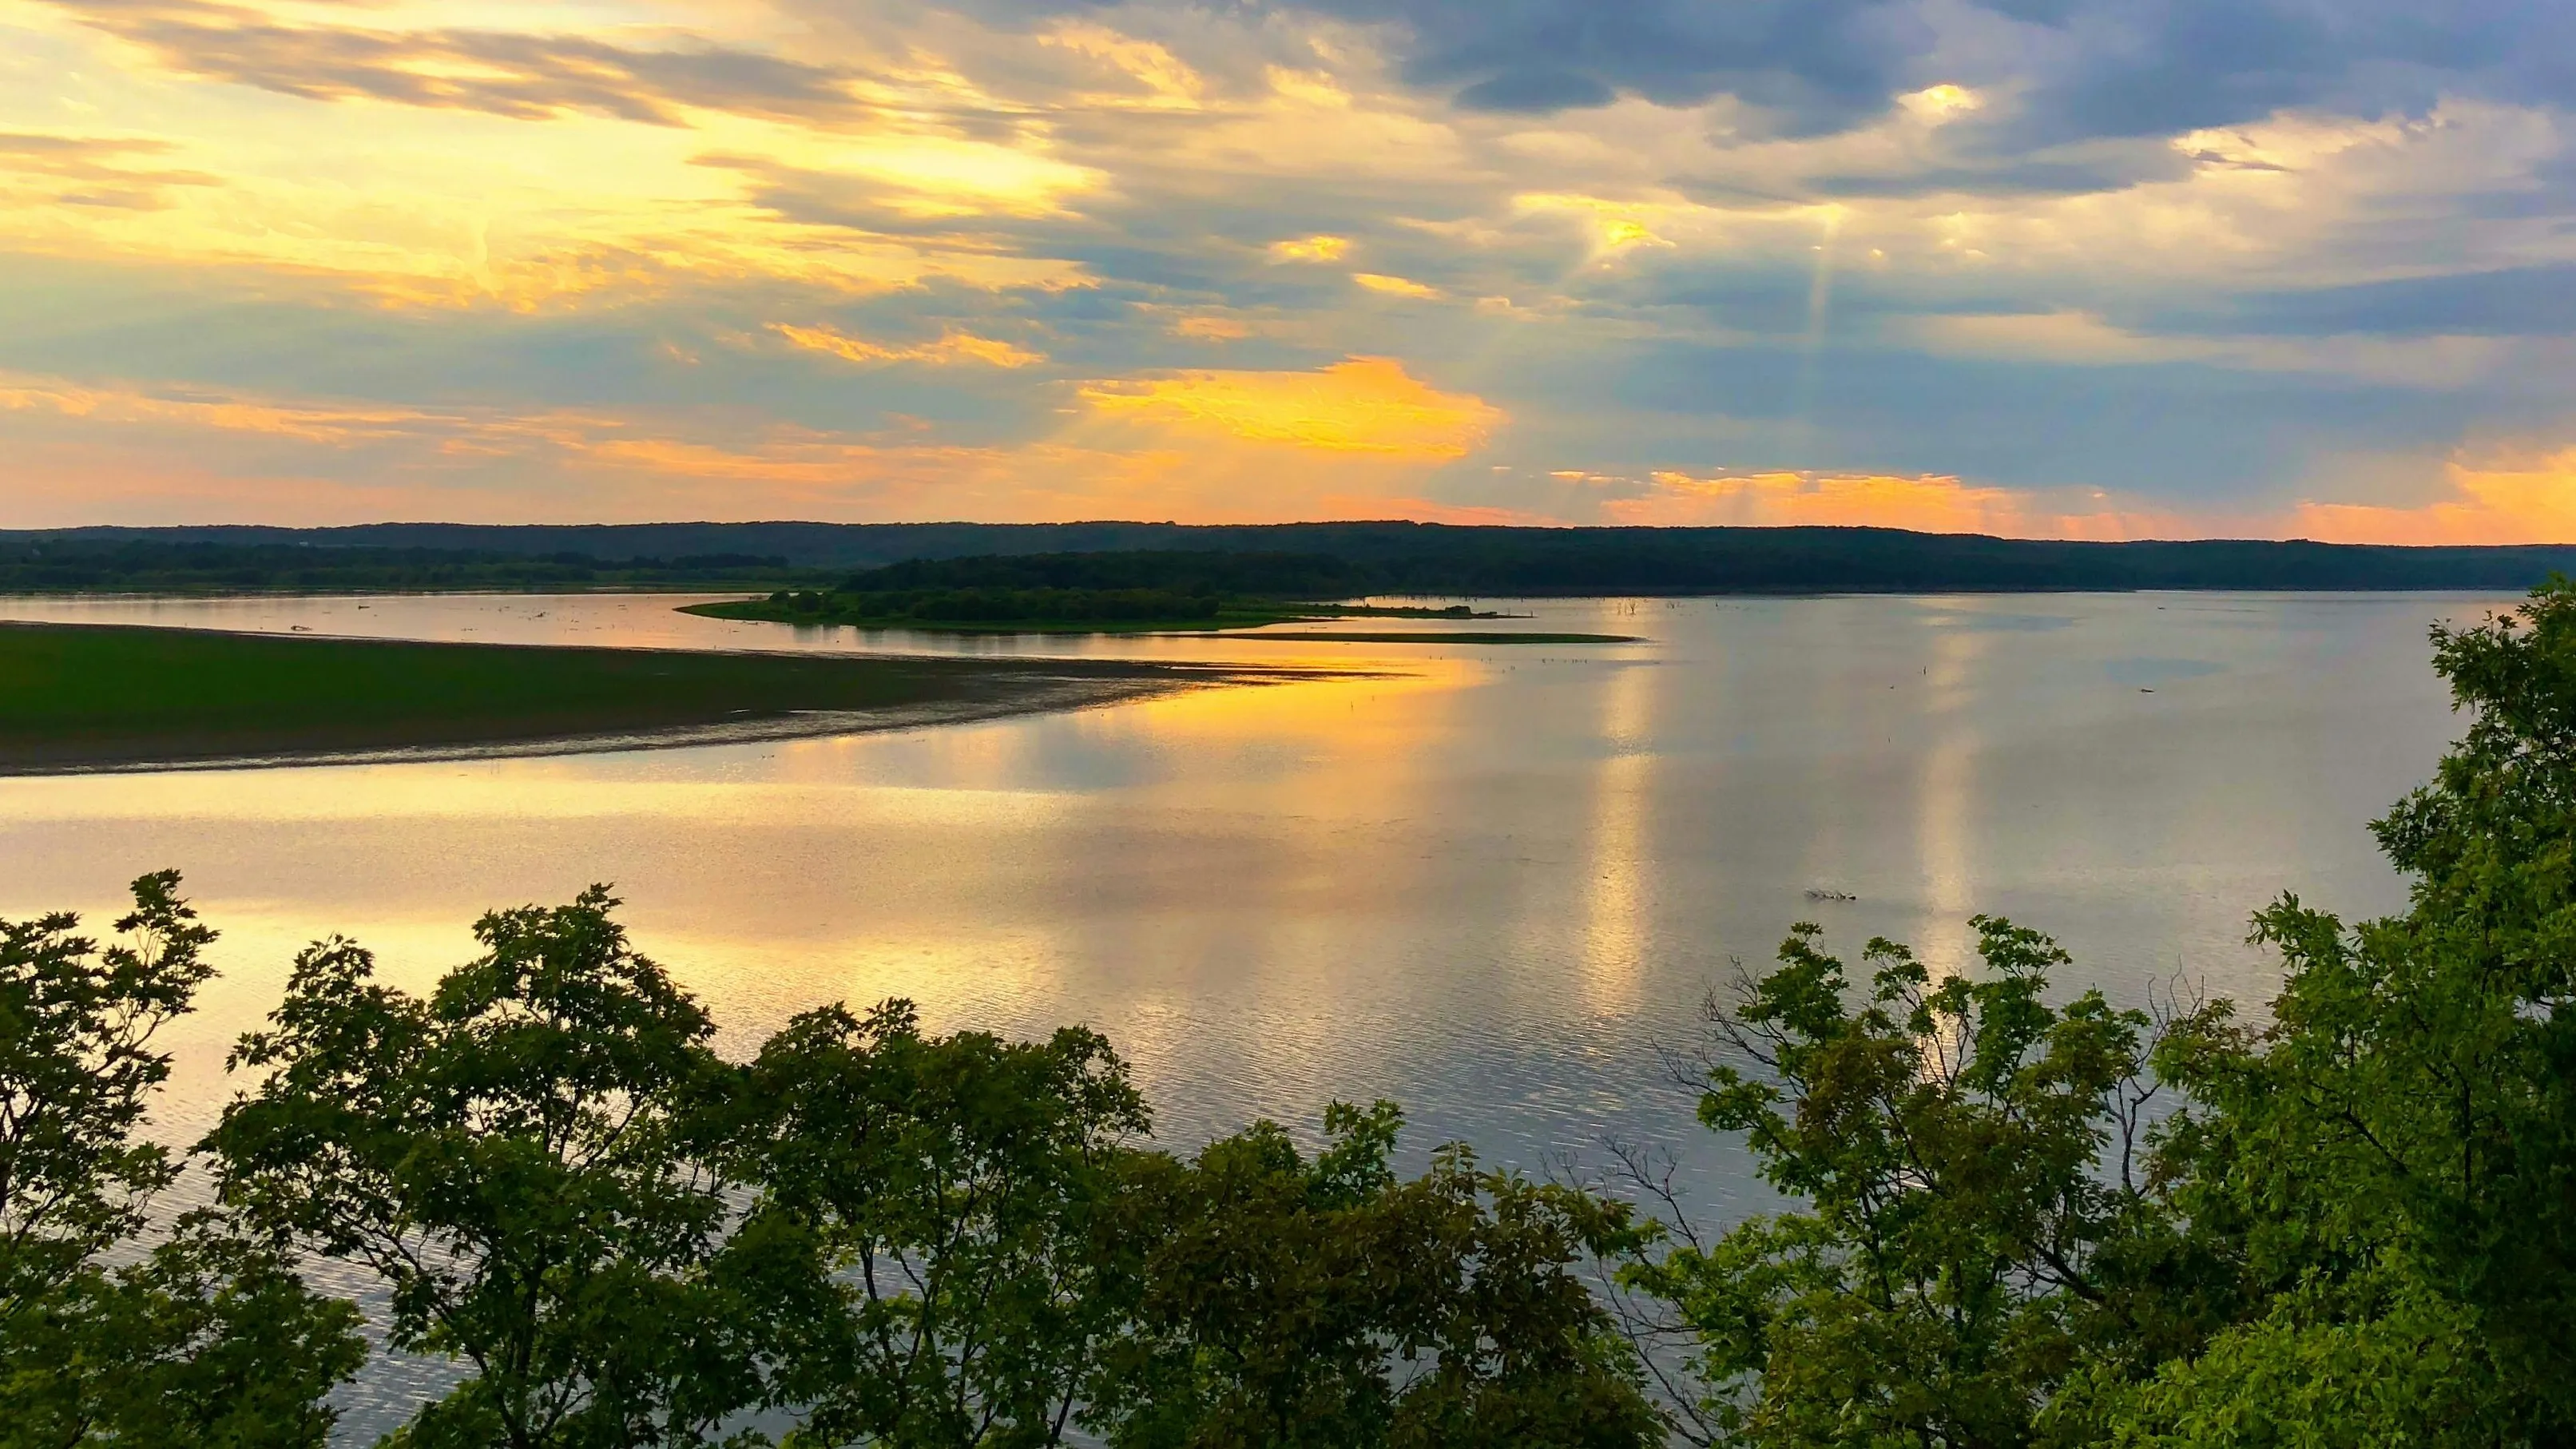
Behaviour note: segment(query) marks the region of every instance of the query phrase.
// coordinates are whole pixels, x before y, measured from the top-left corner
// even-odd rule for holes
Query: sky
[[[509,0],[505,0],[0,0],[0,527],[217,522],[1389,518],[1537,524],[1867,524],[2047,537],[2264,536],[2395,542],[2576,541],[2576,13],[2567,0]]]

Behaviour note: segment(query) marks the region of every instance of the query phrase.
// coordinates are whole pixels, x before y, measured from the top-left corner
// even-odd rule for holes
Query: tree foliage
[[[2089,1346],[2151,1310],[2121,1271],[2152,1236],[2152,1207],[2129,1150],[2147,1096],[2145,1015],[2112,1008],[2097,990],[2059,1008],[2045,1003],[2046,970],[2067,960],[2046,938],[2000,920],[1979,917],[1981,972],[1936,980],[1914,954],[1884,939],[1869,943],[1863,987],[1804,924],[1785,941],[1777,970],[1742,983],[1735,1003],[1711,1009],[1720,1050],[1700,1112],[1709,1127],[1745,1135],[1770,1183],[1806,1206],[1749,1220],[1709,1244],[1686,1243],[1629,1267],[1627,1285],[1672,1301],[1691,1330],[1708,1393],[1690,1419],[1705,1435],[1743,1444],[2015,1444],[2033,1442],[2056,1387]]]
[[[1605,1311],[1573,1270],[1586,1256],[1623,1248],[1633,1234],[1623,1206],[1478,1167],[1464,1146],[1442,1148],[1422,1177],[1401,1181],[1390,1163],[1402,1118],[1383,1101],[1366,1110],[1338,1104],[1325,1115],[1326,1145],[1309,1158],[1279,1126],[1265,1122],[1209,1145],[1187,1164],[1168,1157],[1140,1164],[1136,1210],[1145,1254],[1138,1334],[1113,1361],[1093,1418],[1113,1445],[1148,1449],[1386,1445],[1616,1446],[1652,1443],[1656,1425]]]
[[[115,924],[126,939],[101,948],[68,913],[0,924],[0,1447],[169,1442],[240,1446],[319,1446],[334,1422],[321,1397],[354,1371],[362,1355],[351,1307],[311,1295],[283,1257],[239,1236],[219,1213],[183,1214],[155,1245],[142,1242],[157,1195],[179,1176],[183,1162],[143,1136],[150,1091],[168,1076],[169,1058],[152,1040],[212,973],[202,954],[214,937],[179,896],[175,871],[134,881],[134,910]]]
[[[568,906],[493,912],[474,928],[486,954],[447,975],[425,999],[376,982],[369,952],[337,937],[301,954],[270,1029],[244,1037],[233,1061],[267,1073],[212,1134],[227,1200],[280,1238],[370,1268],[391,1290],[391,1343],[403,1350],[456,1357],[472,1372],[408,1426],[405,1443],[417,1446],[598,1446],[693,1442],[757,1396],[744,1355],[729,1342],[735,1309],[714,1261],[727,1211],[719,1186],[686,1149],[686,1116],[717,1070],[706,1014],[653,963],[632,951],[604,890],[593,889]]]
[[[747,1232],[786,1246],[807,1269],[773,1315],[781,1372],[771,1400],[803,1411],[798,1444],[1029,1445],[1060,1442],[1102,1347],[1120,1331],[1134,1292],[1117,1237],[1117,1187],[1124,1144],[1148,1127],[1145,1105],[1101,1036],[1071,1027],[1040,1043],[1011,1043],[981,1031],[926,1038],[910,1003],[896,1001],[860,1017],[838,1006],[804,1014],[770,1040],[745,1074],[744,1109],[723,1148],[760,1195]]]
[[[2469,725],[2435,776],[2374,826],[2389,859],[2412,879],[2407,911],[2354,926],[2288,896],[2256,917],[2255,938],[2279,949],[2287,974],[2268,1027],[2252,1030],[2216,1012],[2209,1030],[2174,1040],[2161,1065],[2193,1100],[2168,1142],[2178,1211],[2241,1262],[2249,1310],[2196,1360],[2164,1366],[2133,1417],[2139,1435],[2170,1443],[2548,1442],[2576,1434],[2576,1346],[2564,1329],[2576,1304],[2576,950],[2576,589],[2559,579],[2514,614],[2434,634],[2435,659]]]
[[[263,1074],[210,1137],[227,1203],[275,1240],[370,1270],[390,1290],[393,1345],[459,1361],[465,1377],[396,1436],[403,1446],[636,1446],[784,1436],[791,1445],[959,1449],[1065,1443],[1078,1430],[1120,1446],[1635,1446],[1653,1441],[1657,1423],[1580,1265],[1635,1238],[1623,1206],[1478,1167],[1463,1147],[1444,1148],[1411,1180],[1391,1165],[1401,1119],[1390,1105],[1329,1110],[1326,1148],[1310,1158],[1267,1122],[1182,1159],[1146,1146],[1147,1108],[1104,1038],[1079,1028],[1027,1043],[973,1031],[928,1035],[909,1002],[801,1014],[740,1065],[715,1057],[704,1012],[628,943],[601,888],[566,906],[495,912],[476,927],[485,953],[418,998],[378,982],[366,950],[336,937],[303,953],[269,1029],[244,1037],[234,1064]]]

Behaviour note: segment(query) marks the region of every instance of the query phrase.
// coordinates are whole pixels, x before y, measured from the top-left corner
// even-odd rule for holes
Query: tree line
[[[787,622],[866,624],[920,622],[1166,622],[1216,619],[1225,601],[1215,594],[1151,588],[1052,588],[965,587],[862,591],[778,590],[769,595],[765,605],[726,605],[715,611],[717,617],[758,617]]]
[[[732,585],[799,577],[783,556],[726,552],[605,559],[570,550],[539,553],[421,547],[347,546],[162,538],[0,535],[0,593],[417,591]]]
[[[2576,778],[2576,587],[2553,581],[2514,615],[2435,635],[2435,657],[2469,723],[2435,775],[2374,826],[2412,893],[2403,913],[2352,925],[2286,896],[2253,919],[2285,970],[2282,992],[2258,1018],[2216,1001],[2137,1010],[2049,988],[2067,955],[2033,930],[1981,918],[1979,967],[1940,977],[1895,942],[1841,960],[1810,925],[1712,1002],[1693,1078],[1705,1127],[1739,1137],[1791,1207],[1708,1232],[1677,1211],[1646,1158],[1592,1181],[1532,1180],[1446,1146],[1415,1176],[1396,1170],[1397,1109],[1333,1105],[1313,1146],[1266,1122],[1182,1155],[1152,1146],[1147,1105],[1105,1039],[1074,1027],[1037,1042],[927,1031],[906,1003],[806,1012],[743,1061],[715,1054],[705,1011],[626,940],[607,893],[485,916],[478,956],[419,997],[380,982],[364,947],[333,937],[302,953],[277,1011],[232,1052],[239,1091],[188,1154],[146,1140],[145,1108],[169,1068],[152,1035],[191,1004],[211,937],[166,873],[145,877],[107,945],[62,914],[0,925],[0,1445],[319,1445],[365,1352],[360,1311],[307,1276],[324,1260],[379,1284],[386,1343],[454,1363],[457,1383],[390,1437],[395,1446],[859,1445],[1374,1446],[2135,1446],[2548,1445],[2576,1429]],[[174,1217],[154,1210],[183,1169],[210,1175],[210,1205]]]
[[[291,545],[318,559],[349,549],[418,549],[533,556],[570,552],[615,568],[620,560],[730,554],[783,557],[800,575],[768,586],[812,587],[849,571],[959,558],[1040,555],[1193,554],[1276,559],[1310,578],[1218,580],[1219,592],[1290,598],[1376,593],[1530,595],[2186,589],[2525,589],[2557,570],[2576,570],[2576,547],[2559,545],[2457,546],[2346,545],[2297,540],[2181,540],[2098,543],[1853,527],[1531,527],[1368,521],[1233,525],[1095,521],[1045,524],[922,523],[785,523],[577,525],[374,524],[320,528],[228,526],[0,533],[0,559],[24,544],[218,543],[230,546]],[[916,578],[874,587],[915,587]]]
[[[931,589],[1155,590],[1188,596],[1211,595],[1300,600],[1330,600],[1368,591],[1369,573],[1331,554],[1209,550],[1145,550],[1068,553],[1008,554],[913,559],[855,573],[840,585],[843,592],[860,593]]]
[[[2527,588],[2556,568],[2576,567],[2576,550],[2563,547],[2401,547],[2256,540],[2096,543],[2013,539],[1864,528],[1513,528],[1359,523],[1151,529],[1141,525],[1030,526],[1032,543],[1072,532],[1068,551],[998,552],[1025,536],[1003,528],[959,540],[973,552],[923,555],[855,572],[838,587],[847,594],[936,589],[1154,589],[1252,599],[1327,600],[1370,595],[1649,595],[2078,590]]]

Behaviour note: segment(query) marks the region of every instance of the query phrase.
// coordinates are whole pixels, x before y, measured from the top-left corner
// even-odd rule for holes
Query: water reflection
[[[1978,743],[1977,722],[1969,712],[1977,681],[1973,672],[1994,634],[1947,619],[1926,621],[1932,633],[1925,676],[1927,694],[1921,725],[1930,742],[1921,764],[1916,827],[1926,909],[1926,930],[1915,948],[1935,978],[1968,971],[1975,942],[1967,920],[1974,912],[1970,810]]]
[[[1676,1144],[1712,1211],[1758,1197],[1657,1071],[1648,1042],[1687,1035],[1695,1001],[1733,957],[1761,961],[1793,919],[1819,918],[1840,950],[1876,933],[1914,942],[1937,967],[1966,961],[1973,912],[1998,911],[2061,935],[2090,980],[2127,999],[2178,968],[2222,993],[2262,997],[2270,967],[2241,941],[2246,913],[2284,887],[2353,911],[2395,903],[2362,824],[2427,770],[2453,725],[2424,657],[2424,623],[2488,604],[2458,597],[2070,597],[1540,602],[1503,627],[1645,633],[1638,648],[1267,645],[1211,640],[962,642],[940,636],[875,639],[880,646],[1128,653],[1364,665],[1372,676],[1178,695],[1110,709],[894,734],[614,755],[240,772],[0,780],[0,914],[70,905],[108,914],[127,876],[175,864],[225,935],[205,1011],[185,1025],[164,1130],[193,1131],[222,1099],[221,1049],[273,1002],[296,946],[338,929],[374,945],[393,980],[417,986],[468,954],[475,912],[613,882],[642,944],[709,1000],[733,1050],[820,1001],[912,995],[931,1023],[1036,1032],[1070,1020],[1099,1025],[1133,1061],[1170,1137],[1184,1142],[1262,1114],[1307,1123],[1329,1096],[1401,1099],[1428,1140],[1455,1134],[1522,1166],[1608,1131]],[[667,597],[0,602],[0,614],[468,639],[844,650],[869,646],[855,630],[792,632],[674,615]]]
[[[1614,669],[1601,691],[1603,757],[1593,772],[1591,828],[1585,846],[1592,870],[1585,906],[1584,1001],[1594,1014],[1634,1011],[1645,970],[1649,811],[1655,761],[1652,732],[1656,668],[1648,663]]]
[[[1327,1098],[1398,1098],[1416,1122],[1412,1151],[1449,1136],[1528,1169],[1609,1133],[1678,1150],[1693,1202],[1717,1218],[1768,1200],[1660,1072],[1651,1043],[1687,1038],[1698,998],[1736,957],[1759,963],[1794,919],[1818,918],[1846,954],[1872,933],[1914,942],[1936,969],[1968,962],[1971,914],[1996,911],[2058,934],[2078,960],[2065,982],[2132,1000],[2176,970],[2218,993],[2261,1000],[2271,966],[2242,942],[2246,913],[2283,888],[2352,912],[2398,901],[2362,825],[2429,768],[2455,724],[2424,658],[2427,621],[2482,613],[2486,598],[2130,596],[1540,602],[1499,627],[1648,634],[1637,648],[1257,644],[1240,640],[987,640],[734,624],[675,615],[669,597],[453,598],[153,602],[0,599],[0,615],[423,638],[724,648],[1104,653],[1355,666],[1370,673],[915,732],[609,755],[232,772],[0,779],[0,915],[71,906],[110,919],[127,877],[175,864],[223,937],[201,1011],[172,1030],[178,1063],[157,1128],[193,1138],[221,1104],[225,1047],[273,1005],[300,944],[342,930],[376,948],[388,979],[418,990],[470,954],[476,912],[614,883],[638,941],[711,1004],[727,1051],[744,1052],[802,1008],[909,995],[935,1029],[970,1024],[1023,1034],[1089,1021],[1130,1057],[1168,1139],[1183,1145],[1261,1114],[1308,1125]],[[378,1363],[356,1396],[349,1434],[388,1428],[435,1378]]]

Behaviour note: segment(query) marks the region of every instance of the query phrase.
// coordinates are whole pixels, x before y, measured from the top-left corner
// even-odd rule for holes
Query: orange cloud
[[[1400,276],[1369,273],[1353,273],[1353,281],[1367,289],[1385,294],[1421,299],[1434,299],[1443,295],[1438,289]]]
[[[2576,543],[2576,446],[2550,452],[2494,456],[2477,465],[2455,458],[2444,466],[2444,477],[2451,495],[2419,506],[2400,507],[2301,501],[2291,520],[2294,533],[2322,541],[2412,544]]]
[[[2115,539],[2186,534],[2195,531],[2175,515],[2112,509],[2050,509],[2048,495],[1968,483],[1950,476],[1826,475],[1783,471],[1702,476],[1663,470],[1652,475],[1653,490],[1639,497],[1605,499],[1600,506],[1605,521],[1626,525],[1855,526],[1896,528],[1937,533],[1976,533],[2020,537]]]
[[[1339,259],[1349,249],[1349,240],[1339,236],[1319,234],[1303,238],[1283,240],[1272,244],[1267,250],[1275,261],[1327,262]]]
[[[65,418],[265,434],[312,443],[340,444],[408,434],[438,420],[433,414],[398,406],[305,401],[281,402],[187,388],[155,393],[133,388],[80,384],[60,379],[0,374],[0,411],[48,413]]]
[[[1094,383],[1080,394],[1101,415],[1157,423],[1181,430],[1333,452],[1372,453],[1431,459],[1459,458],[1481,444],[1506,415],[1474,395],[1442,393],[1410,375],[1397,359],[1355,356],[1315,372],[1202,370],[1157,380]]]
[[[1254,334],[1251,325],[1237,318],[1208,314],[1184,316],[1171,326],[1174,335],[1199,341],[1220,342],[1242,340]]]
[[[896,347],[873,343],[824,327],[806,327],[774,322],[769,328],[801,348],[824,352],[858,363],[919,362],[939,367],[970,361],[1011,370],[1047,361],[1045,355],[1002,341],[952,329],[934,342]]]
[[[948,443],[910,429],[854,434],[781,425],[745,430],[736,414],[405,407],[188,389],[153,389],[0,373],[0,455],[10,458],[16,492],[0,491],[0,526],[40,526],[117,517],[243,521],[431,515],[473,521],[524,521],[573,514],[604,519],[802,517],[881,520],[981,517],[1051,520],[1125,516],[1213,523],[1358,516],[1464,520],[1497,516],[1423,500],[1417,486],[1495,414],[1478,400],[1434,392],[1385,360],[1357,359],[1314,374],[1204,374],[1154,398],[1125,393],[1070,419],[1052,436],[1001,446]],[[1343,411],[1322,419],[1261,411],[1298,384]]]

